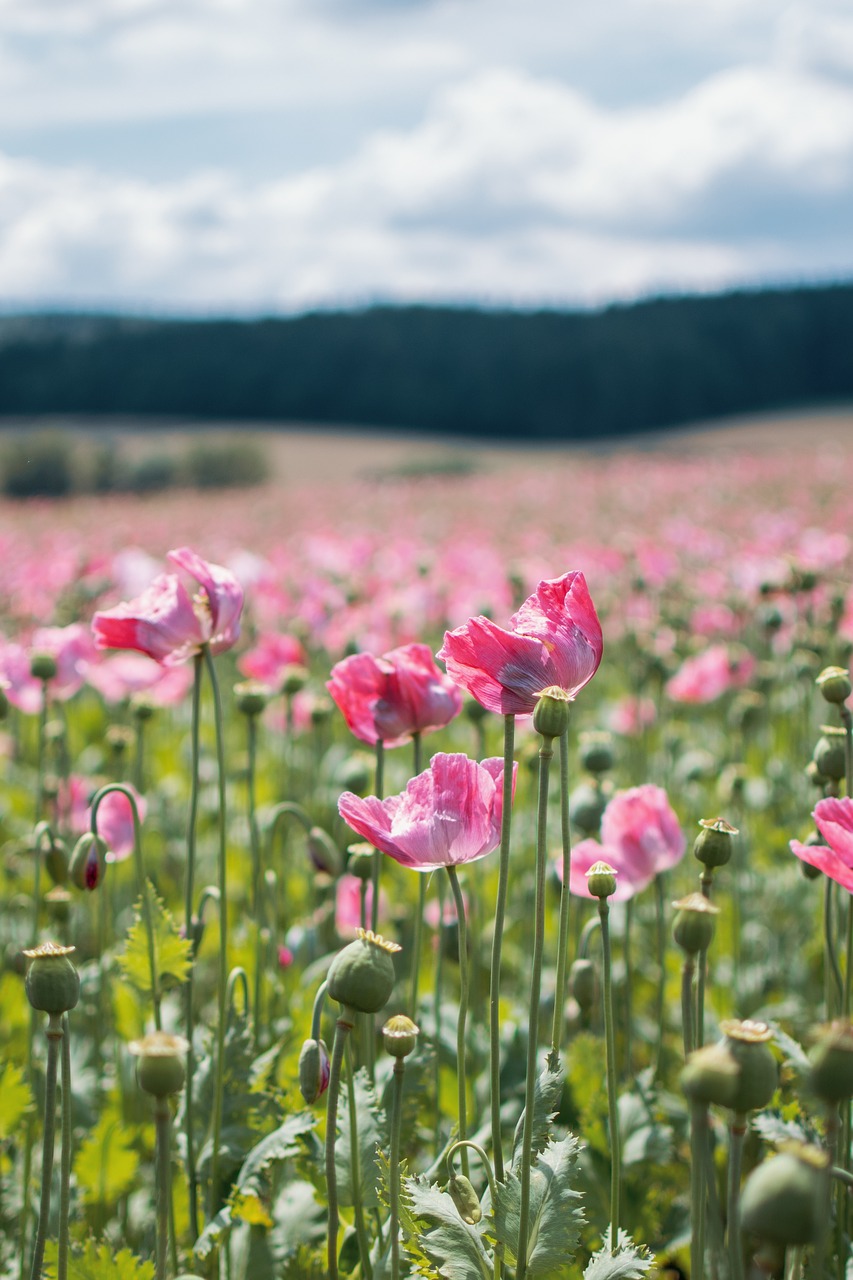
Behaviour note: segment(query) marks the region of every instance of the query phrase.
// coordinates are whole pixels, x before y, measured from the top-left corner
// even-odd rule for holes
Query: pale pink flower
[[[793,853],[804,862],[818,869],[853,895],[853,798],[827,798],[818,802],[813,812],[813,817],[819,832],[827,842],[826,846],[809,846],[795,840],[790,841],[790,847]]]
[[[290,666],[307,666],[307,657],[303,645],[294,637],[288,635],[270,632],[260,635],[254,647],[243,654],[237,664],[241,673],[250,678],[260,681],[273,690],[279,688],[282,678]]]
[[[605,808],[601,823],[601,843],[588,838],[572,849],[570,891],[577,896],[589,897],[585,873],[598,859],[609,863],[617,871],[617,887],[614,900],[626,900],[644,888],[660,873],[676,865],[685,853],[686,839],[664,790],[652,784],[645,784],[616,794]]]
[[[461,710],[462,698],[459,690],[450,678],[438,669],[428,645],[413,643],[387,652],[378,659],[367,653],[354,654],[335,665],[326,686],[353,734],[362,741],[372,745],[381,740],[388,748],[400,745],[416,733],[428,732],[446,726]]]
[[[128,650],[105,657],[90,666],[87,675],[88,683],[99,692],[107,703],[120,703],[139,693],[145,693],[149,701],[161,707],[173,705],[183,700],[193,681],[192,669],[186,666],[165,667],[144,653]]]

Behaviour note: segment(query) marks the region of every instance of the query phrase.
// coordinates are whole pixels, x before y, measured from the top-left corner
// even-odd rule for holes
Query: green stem
[[[696,1009],[696,1046],[701,1047],[704,1043],[705,1035],[704,1031],[705,1021],[705,1001],[707,977],[707,948],[703,948],[698,954]]]
[[[625,1015],[625,1054],[626,1074],[629,1079],[633,1077],[633,1044],[632,1035],[633,1013],[632,949],[632,948],[634,904],[631,898],[625,905],[623,949],[625,978],[624,1003]]]
[[[135,715],[136,724],[133,781],[134,785],[140,794],[144,794],[144,747],[146,718],[142,715]]]
[[[418,905],[415,919],[412,958],[410,1014],[413,1021],[417,1022],[417,1012],[420,960],[422,947],[423,921],[426,902],[427,876],[422,874],[419,878]],[[415,777],[421,772],[422,741],[420,733],[414,733],[413,738],[413,766]]]
[[[381,855],[379,850],[374,849],[372,871],[371,929],[375,934],[378,930],[379,886]],[[375,746],[375,793],[378,799],[382,800],[384,789],[384,744],[382,739],[378,739]]]
[[[616,1084],[616,1061],[612,981],[611,945],[609,926],[609,907],[606,899],[601,898],[598,907],[601,925],[603,956],[603,991],[606,1055],[609,1123],[611,1150],[611,1214],[610,1243],[611,1253],[615,1253],[618,1245],[620,1202],[621,1156]]]
[[[71,1107],[71,1065],[69,1021],[67,1013],[62,1016],[63,1035],[61,1045],[61,1142],[60,1197],[57,1272],[57,1280],[67,1280],[69,1244],[70,1189],[72,1130]]]
[[[826,1015],[828,1020],[834,1017],[836,1006],[833,996],[833,981],[837,1000],[841,1002],[844,988],[836,951],[834,931],[834,882],[827,875],[824,886],[824,915],[825,961],[827,978],[826,991]]]
[[[705,1151],[708,1117],[707,1104],[691,1102],[691,1255],[690,1280],[704,1280],[704,1229],[705,1173]]]
[[[695,969],[695,958],[691,955],[686,955],[682,970],[681,999],[683,1041],[685,1060],[695,1049],[693,980]]]
[[[354,1081],[354,1069],[351,1048],[351,1042],[348,1037],[345,1042],[345,1052],[350,1135],[350,1160],[354,1218],[363,1273],[367,1280],[372,1280],[372,1267],[361,1192],[361,1171],[358,1141],[358,1117]]]
[[[533,1125],[541,981],[544,944],[546,859],[547,855],[547,817],[549,770],[553,755],[553,737],[543,735],[539,756],[539,775],[535,882],[535,902],[533,948],[528,1029],[525,1100],[521,1160],[521,1190],[516,1280],[524,1280],[527,1270]]]
[[[194,1106],[194,1011],[193,1002],[194,964],[190,966],[184,989],[184,1019],[185,1037],[188,1044],[184,1107],[184,1128],[189,1206],[190,1230],[194,1242],[200,1235],[199,1198],[196,1164]],[[185,927],[187,939],[193,939],[193,917],[196,840],[199,794],[200,708],[203,656],[199,653],[194,656],[194,674],[191,731],[191,778],[186,840],[187,854],[185,885]]]
[[[466,1025],[468,1002],[468,981],[467,929],[464,902],[455,867],[448,865],[446,869],[454,899],[457,919],[460,978],[460,996],[457,1029],[457,1043],[458,1121],[459,1139],[464,1140],[467,1134],[467,1078],[465,1058],[466,1050]],[[467,1156],[463,1150],[463,1168],[467,1177]]]
[[[400,1159],[402,1107],[405,1059],[397,1057],[394,1063],[394,1087],[393,1091],[390,1144],[390,1188],[389,1203],[390,1215],[389,1227],[391,1250],[391,1280],[399,1280],[400,1271],[399,1244]]]
[[[730,1143],[727,1190],[727,1224],[730,1280],[743,1280],[742,1251],[740,1233],[739,1209],[742,1157],[746,1131],[746,1114],[733,1112],[730,1127]]]
[[[441,1032],[444,967],[444,926],[445,882],[443,877],[439,876],[437,885],[438,907],[438,914],[435,978],[433,996],[433,1007],[435,1030],[434,1073],[435,1111],[434,1130],[436,1155],[442,1147],[441,1133],[441,1105],[440,1086],[441,1064]]]
[[[560,738],[560,791],[562,854],[562,875],[555,997],[552,1031],[550,1066],[556,1071],[559,1061],[564,1021],[565,996],[568,953],[571,895],[570,890],[571,862],[571,848],[569,802],[568,727]]]
[[[502,941],[508,892],[511,837],[515,717],[507,714],[504,718],[504,761],[502,791],[502,811],[499,876],[494,922],[490,982],[490,1107],[492,1147],[496,1180],[503,1182],[504,1176],[501,1131],[500,1065],[500,989]]]
[[[655,902],[657,981],[655,1022],[656,1028],[656,1042],[653,1079],[659,1079],[662,1066],[664,1035],[666,977],[666,922],[664,873],[659,873],[655,878]]]
[[[248,715],[247,720],[247,812],[249,827],[252,863],[253,899],[253,913],[255,929],[255,961],[254,984],[253,1037],[256,1050],[261,1048],[263,977],[263,896],[261,886],[261,852],[256,813],[256,781],[257,723],[255,715]]]
[[[62,1015],[50,1014],[46,1031],[48,1047],[45,1082],[42,1175],[41,1195],[38,1225],[31,1267],[31,1280],[41,1280],[49,1219],[55,1139],[56,1115],[56,1092],[57,1070],[60,1053],[60,1044],[63,1034]]]
[[[209,1190],[209,1217],[213,1217],[218,1208],[219,1190],[219,1160],[221,1136],[224,1086],[224,1066],[227,1013],[226,1008],[226,993],[228,969],[228,923],[225,762],[221,699],[213,658],[207,645],[202,649],[213,695],[215,731],[217,752],[219,811],[218,817],[219,837],[218,871],[219,907],[219,924],[218,1017],[216,1040],[216,1056],[212,1134],[211,1170]]]
[[[458,1149],[465,1148],[473,1150],[479,1157],[487,1176],[493,1207],[497,1201],[497,1191],[495,1179],[491,1164],[485,1151],[479,1144],[471,1140],[459,1140],[451,1146],[444,1157],[449,1175],[453,1175],[453,1167],[452,1160],[453,1156]]]
[[[338,1280],[337,1241],[339,1222],[335,1152],[338,1108],[341,1072],[347,1038],[351,1031],[356,1016],[352,1010],[344,1009],[337,1020],[330,1069],[330,1075],[327,1093],[327,1111],[325,1145],[325,1168],[328,1204],[327,1247],[327,1262],[328,1280]]]
[[[167,1099],[157,1099],[155,1107],[156,1152],[155,1156],[156,1168],[156,1280],[166,1280],[169,1228],[170,1170],[170,1133],[169,1129],[171,1117],[169,1105]]]

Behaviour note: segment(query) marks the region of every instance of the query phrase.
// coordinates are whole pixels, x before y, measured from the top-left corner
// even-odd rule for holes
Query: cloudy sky
[[[177,313],[254,313],[405,300],[524,305],[587,305],[655,293],[853,277],[853,4],[845,0],[459,0],[0,0],[0,309],[71,306]]]

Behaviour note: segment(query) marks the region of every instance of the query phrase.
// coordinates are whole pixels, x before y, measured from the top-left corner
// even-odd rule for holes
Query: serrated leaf
[[[112,1205],[133,1189],[139,1165],[139,1155],[133,1146],[133,1136],[126,1133],[115,1109],[108,1109],[101,1116],[95,1128],[78,1149],[73,1165],[75,1177],[84,1203],[94,1205]]]
[[[353,1080],[355,1100],[357,1146],[360,1175],[361,1202],[364,1208],[378,1207],[379,1168],[376,1149],[388,1147],[388,1122],[385,1112],[379,1107],[375,1091],[365,1070],[362,1068],[355,1072]],[[338,1136],[335,1150],[339,1203],[347,1206],[353,1204],[353,1191],[350,1112],[347,1099],[344,1093],[338,1113]]]
[[[805,1143],[812,1143],[815,1139],[814,1133],[810,1133],[799,1121],[792,1119],[785,1119],[774,1112],[766,1111],[752,1117],[751,1126],[765,1141],[773,1145],[778,1145],[785,1142],[794,1141]]]
[[[474,1227],[464,1223],[450,1196],[421,1177],[406,1179],[405,1186],[413,1220],[420,1225],[416,1238],[416,1246],[446,1280],[488,1280],[493,1274],[493,1267],[480,1235]]]
[[[564,1074],[561,1066],[556,1070],[547,1065],[536,1078],[534,1085],[533,1123],[531,1157],[535,1158],[548,1144],[551,1134],[551,1121],[559,1108],[564,1082]],[[521,1158],[524,1122],[523,1111],[515,1130],[513,1143],[512,1166],[517,1169]]]
[[[246,1157],[237,1180],[237,1191],[248,1194],[260,1194],[269,1186],[269,1173],[273,1166],[297,1154],[301,1150],[300,1139],[315,1127],[315,1117],[310,1112],[300,1112],[289,1117],[275,1130],[255,1145]]]
[[[550,1143],[540,1155],[531,1171],[527,1245],[527,1263],[529,1276],[560,1275],[572,1262],[584,1220],[581,1204],[582,1195],[573,1186],[577,1176],[579,1142],[572,1134],[560,1141]],[[496,1201],[493,1211],[494,1235],[514,1262],[517,1256],[521,1211],[521,1181],[513,1168],[504,1182],[496,1184]]]
[[[806,1075],[810,1070],[812,1065],[806,1051],[798,1042],[785,1032],[774,1022],[768,1024],[773,1032],[773,1039],[782,1051],[785,1064],[791,1067],[800,1075]]]
[[[279,1267],[306,1247],[325,1239],[327,1214],[326,1209],[317,1201],[313,1185],[303,1181],[288,1181],[282,1188],[275,1202],[273,1213],[274,1225],[270,1232],[270,1248]]]
[[[145,884],[152,925],[155,977],[158,990],[183,983],[187,978],[192,962],[192,944],[188,939],[182,938],[171,914],[149,881]],[[143,918],[141,897],[135,907],[134,922],[128,933],[124,949],[116,959],[126,978],[144,995],[152,995],[152,985],[147,932]]]
[[[639,1093],[627,1093],[620,1096],[618,1103],[619,1129],[622,1143],[622,1163],[624,1168],[641,1163],[665,1164],[671,1159],[673,1136],[671,1127],[655,1119],[647,1103]]]
[[[116,1251],[113,1245],[88,1239],[81,1250],[71,1250],[68,1260],[67,1280],[153,1280],[155,1273],[154,1262],[141,1260],[127,1249]],[[57,1272],[57,1261],[58,1247],[55,1242],[48,1242],[45,1255],[45,1275],[48,1280],[55,1280]]]
[[[6,1062],[0,1072],[0,1142],[13,1136],[21,1121],[32,1108],[32,1100],[30,1090],[25,1078],[24,1070],[12,1062]]]
[[[224,1083],[220,1145],[220,1169],[223,1179],[230,1179],[243,1163],[257,1140],[257,1110],[259,1095],[252,1090],[250,1076],[253,1054],[252,1036],[248,1020],[244,1013],[232,1014],[226,1031],[223,1062]],[[213,1111],[215,1059],[213,1053],[207,1053],[198,1062],[196,1068],[196,1099],[194,1111],[198,1119],[197,1140],[203,1144],[197,1158],[198,1175],[203,1178],[208,1175],[212,1149],[211,1139],[206,1135],[206,1128]],[[178,1116],[178,1127],[182,1129],[183,1105]]]
[[[615,1254],[610,1251],[610,1228],[608,1228],[602,1248],[593,1255],[583,1273],[584,1280],[640,1280],[651,1267],[654,1260],[645,1249],[634,1244],[626,1232],[618,1230],[618,1245]]]
[[[208,1222],[193,1246],[193,1256],[200,1261],[204,1261],[214,1250],[225,1233],[231,1230],[232,1222],[230,1207],[226,1205]]]

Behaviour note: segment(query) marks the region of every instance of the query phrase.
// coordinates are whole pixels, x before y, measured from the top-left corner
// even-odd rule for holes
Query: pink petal
[[[853,869],[849,866],[831,849],[824,846],[811,846],[803,844],[796,840],[790,840],[791,851],[804,862],[818,869],[849,892],[853,894]]]

